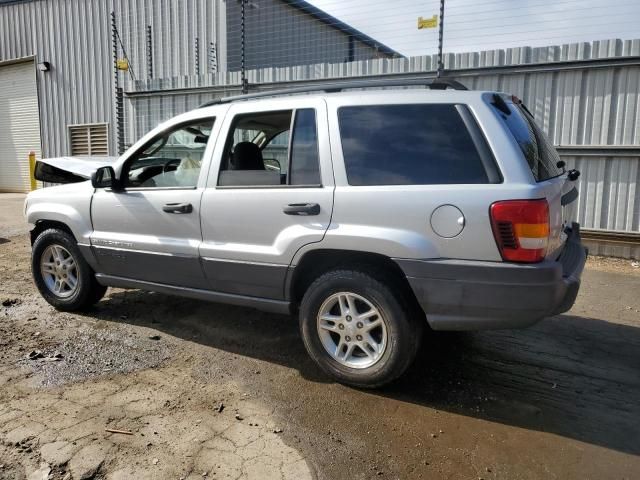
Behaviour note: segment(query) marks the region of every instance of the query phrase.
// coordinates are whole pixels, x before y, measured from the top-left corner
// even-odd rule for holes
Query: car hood
[[[38,160],[35,167],[34,176],[37,180],[54,183],[72,183],[81,182],[89,179],[94,171],[101,167],[111,165],[117,160],[117,157],[105,156],[69,156],[63,157],[49,158]]]

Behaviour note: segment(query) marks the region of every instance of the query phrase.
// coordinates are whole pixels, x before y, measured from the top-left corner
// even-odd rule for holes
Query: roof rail
[[[401,86],[424,86],[434,90],[445,90],[447,87],[455,90],[468,90],[465,86],[456,80],[448,79],[415,78],[409,79],[400,79],[384,79],[348,80],[316,84],[279,90],[264,91],[215,99],[200,105],[200,108],[237,101],[268,97],[280,96],[304,93],[319,92],[324,92],[328,93],[339,92],[347,89]]]

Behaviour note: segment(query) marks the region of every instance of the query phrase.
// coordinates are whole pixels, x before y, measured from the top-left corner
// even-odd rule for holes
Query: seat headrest
[[[251,142],[241,142],[235,145],[233,153],[233,170],[265,170],[262,153],[259,147],[255,144]]]

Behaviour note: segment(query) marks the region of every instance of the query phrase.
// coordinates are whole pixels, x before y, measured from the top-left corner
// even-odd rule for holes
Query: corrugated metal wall
[[[224,6],[223,2],[208,0],[118,0],[116,7],[117,24],[128,55],[135,63],[135,75],[139,78],[147,78],[149,74],[146,62],[146,27],[151,26],[153,66],[153,75],[157,78],[163,78],[196,74],[195,38],[198,39],[200,51],[200,72],[206,72],[207,49],[218,40],[216,34],[217,29],[216,22],[220,8]],[[223,49],[218,48],[218,53]]]
[[[610,231],[631,232],[639,232],[640,190],[640,162],[638,157],[601,157],[593,156],[585,157],[565,156],[569,168],[576,168],[581,171],[579,205],[578,214],[584,228],[598,229]]]
[[[195,38],[198,37],[203,47],[202,55],[205,62],[207,52],[205,46],[213,42],[218,44],[218,63],[225,61],[225,41],[215,38],[225,3],[211,0],[41,0],[0,5],[0,62],[34,56],[37,62],[48,61],[52,68],[47,72],[37,71],[40,106],[43,155],[49,157],[69,154],[67,126],[72,124],[109,123],[110,150],[114,154],[116,141],[113,99],[113,57],[110,13],[115,10],[117,25],[134,73],[140,78],[146,78],[146,25],[152,25],[154,72],[156,76],[170,77],[195,73]],[[123,84],[131,80],[124,72],[119,74]]]
[[[37,62],[47,61],[52,65],[49,72],[36,71],[40,105],[41,133],[44,156],[58,156],[68,152],[68,136],[66,126],[70,124],[108,122],[112,125],[112,87],[110,34],[108,17],[112,2],[104,0],[51,0],[4,5],[0,6],[0,61],[35,56]]]
[[[445,62],[450,75],[471,88],[506,91],[522,98],[561,152],[570,167],[577,167],[582,173],[579,183],[579,220],[584,228],[634,232],[640,232],[640,93],[640,40],[627,41],[611,40],[537,48],[528,47],[453,55],[446,55]],[[129,120],[128,140],[132,141],[161,121],[194,107],[208,99],[238,92],[239,76],[233,72],[196,77],[188,76],[175,79],[134,83],[128,92],[127,115]],[[311,80],[365,76],[408,75],[431,72],[437,58],[428,56],[403,59],[380,59],[347,63],[306,65],[294,67],[268,68],[247,71],[247,76],[253,89],[275,88]],[[627,59],[626,64],[602,65],[597,59]],[[619,147],[631,147],[625,156],[616,156],[612,151]],[[570,154],[576,149],[589,149],[586,155]],[[170,87],[172,92],[161,91]]]

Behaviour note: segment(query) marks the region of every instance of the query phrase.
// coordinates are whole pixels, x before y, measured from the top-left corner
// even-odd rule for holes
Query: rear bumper
[[[489,262],[458,260],[419,260],[395,259],[405,274],[419,302],[426,314],[430,326],[436,330],[474,330],[520,328],[528,326],[543,318],[565,312],[573,306],[580,286],[580,278],[586,261],[587,251],[581,243],[579,225],[574,223],[564,248],[558,259],[529,265],[498,262]]]

